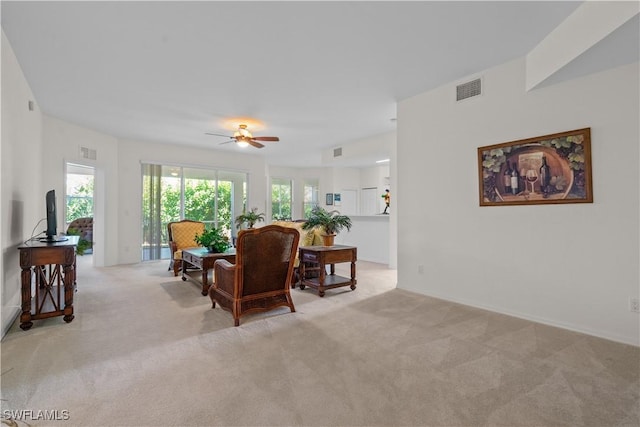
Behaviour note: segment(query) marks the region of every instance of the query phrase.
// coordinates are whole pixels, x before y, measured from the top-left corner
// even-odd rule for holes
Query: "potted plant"
[[[210,252],[217,253],[221,253],[227,250],[229,246],[229,242],[227,237],[223,234],[220,228],[214,227],[204,231],[202,235],[196,234],[194,240],[200,245],[207,248]]]
[[[312,210],[308,218],[301,228],[308,230],[318,226],[323,230],[325,234],[323,237],[325,246],[333,246],[333,242],[335,235],[345,228],[349,231],[352,225],[351,219],[345,215],[341,215],[337,210],[328,211],[319,206],[315,206]]]
[[[81,256],[85,254],[86,251],[92,249],[92,242],[80,237],[77,244],[76,249],[76,253]],[[80,230],[73,228],[68,228],[66,235],[81,236]]]
[[[235,222],[238,229],[241,229],[243,224],[247,223],[250,229],[254,227],[255,223],[262,221],[266,218],[264,213],[257,213],[257,208],[253,208],[248,212],[244,212],[240,215],[236,217]]]

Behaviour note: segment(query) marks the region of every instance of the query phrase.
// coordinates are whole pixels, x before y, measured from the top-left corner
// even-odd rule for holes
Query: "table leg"
[[[204,296],[208,295],[208,293],[210,286],[208,282],[208,269],[203,266],[202,271],[202,295]]]
[[[31,267],[27,268],[23,268],[22,271],[21,278],[22,308],[22,312],[20,318],[20,329],[27,330],[31,328],[33,324],[31,321],[31,301],[32,297],[31,292]]]
[[[183,258],[180,262],[181,264],[182,280],[185,281],[187,280],[186,274],[187,270],[187,263]],[[178,261],[173,261],[176,262]]]
[[[320,268],[319,274],[318,293],[320,297],[323,297],[325,293],[324,285],[325,283],[326,274],[326,270],[325,265],[323,261],[322,260],[319,264]]]
[[[351,265],[351,284],[350,288],[353,290],[357,289],[356,288],[356,266],[355,261],[352,260]]]
[[[303,262],[302,261],[302,256],[300,256],[299,271],[299,286],[301,290],[304,290],[306,286],[304,282],[306,275],[305,263]]]
[[[73,313],[73,298],[74,292],[75,274],[74,265],[65,265],[64,268],[64,290],[65,300],[64,315],[63,320],[68,323],[72,321],[75,317]]]

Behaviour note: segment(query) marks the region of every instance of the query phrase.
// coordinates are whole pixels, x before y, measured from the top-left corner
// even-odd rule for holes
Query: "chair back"
[[[236,252],[236,266],[240,281],[238,292],[243,296],[279,290],[288,289],[290,285],[299,238],[298,230],[277,225],[269,225],[260,228],[244,230],[238,237]]]
[[[194,240],[195,236],[203,234],[205,230],[205,224],[199,221],[187,220],[186,219],[181,221],[173,222],[168,223],[168,240],[175,243],[177,249],[201,246]]]
[[[82,218],[78,218],[72,221],[69,225],[67,229],[67,235],[69,232],[69,230],[73,229],[79,232],[80,238],[90,242],[94,241],[93,240],[93,217],[84,217]]]

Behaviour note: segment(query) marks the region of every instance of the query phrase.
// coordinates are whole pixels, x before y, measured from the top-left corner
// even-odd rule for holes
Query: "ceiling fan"
[[[264,141],[273,142],[280,141],[278,137],[271,136],[255,137],[247,130],[247,124],[240,124],[237,131],[231,136],[212,133],[204,133],[208,135],[221,136],[230,138],[230,140],[220,143],[223,144],[229,143],[234,141],[241,147],[245,147],[250,145],[256,148],[262,148],[265,146],[258,141]]]

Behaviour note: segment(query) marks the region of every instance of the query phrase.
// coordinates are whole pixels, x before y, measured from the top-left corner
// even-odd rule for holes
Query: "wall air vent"
[[[95,149],[91,149],[86,147],[80,147],[80,157],[84,159],[95,160],[97,159],[97,152]]]
[[[342,156],[342,149],[341,147],[339,148],[335,148],[333,151],[333,158]]]
[[[456,86],[456,101],[459,101],[473,97],[481,94],[481,79],[479,78],[472,81]]]

